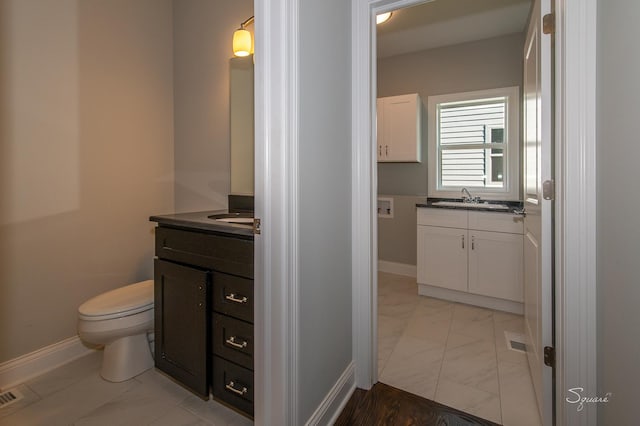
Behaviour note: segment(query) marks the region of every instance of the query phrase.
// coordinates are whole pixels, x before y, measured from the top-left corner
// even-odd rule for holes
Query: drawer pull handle
[[[240,298],[239,298],[233,293],[226,295],[225,298],[226,299],[233,302],[242,304],[247,303],[248,300],[247,297],[243,296]]]
[[[236,388],[235,385],[234,381],[231,381],[224,387],[228,390],[240,396],[244,396],[248,391],[249,390],[245,387],[241,387],[243,388],[241,390]]]
[[[236,342],[236,336],[233,336],[225,340],[226,343],[234,347],[239,349],[243,349],[247,347],[248,343],[246,340],[242,341],[239,343]]]

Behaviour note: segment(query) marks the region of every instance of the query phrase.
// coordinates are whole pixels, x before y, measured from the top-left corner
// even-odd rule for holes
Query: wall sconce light
[[[240,28],[235,31],[233,37],[233,49],[234,55],[240,57],[244,57],[248,56],[253,53],[253,45],[252,36],[250,32],[245,27],[254,22],[254,15],[249,18],[242,23],[241,22]]]

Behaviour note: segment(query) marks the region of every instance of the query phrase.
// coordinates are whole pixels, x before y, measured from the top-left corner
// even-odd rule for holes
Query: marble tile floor
[[[0,409],[0,426],[41,426],[94,425],[98,426],[129,425],[177,426],[182,425],[227,425],[242,426],[253,425],[252,421],[213,401],[202,400],[154,369],[121,383],[110,383],[100,378],[99,374],[102,352],[97,351],[18,386],[17,390],[24,395],[24,399]]]
[[[522,316],[417,295],[415,278],[380,272],[378,278],[378,365],[379,381],[423,397],[506,426],[541,426],[525,353],[508,349],[504,335],[505,331],[522,334],[524,325]]]

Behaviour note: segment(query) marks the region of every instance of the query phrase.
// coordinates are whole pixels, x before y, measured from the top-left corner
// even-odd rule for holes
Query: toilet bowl
[[[96,345],[104,345],[104,353],[101,371],[101,376],[105,379],[112,382],[119,382],[127,380],[154,366],[147,335],[154,330],[154,280],[148,280],[119,288],[96,296],[81,305],[78,309],[78,334],[83,341]]]

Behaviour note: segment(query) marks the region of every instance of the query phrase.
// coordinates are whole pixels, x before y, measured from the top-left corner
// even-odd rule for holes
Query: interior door
[[[524,53],[524,85],[523,92],[524,112],[524,195],[526,215],[524,219],[524,292],[525,330],[527,341],[527,354],[541,418],[544,425],[552,425],[553,401],[553,369],[544,365],[544,350],[546,346],[553,347],[553,262],[553,225],[552,220],[553,204],[551,192],[543,191],[546,182],[552,182],[552,135],[553,95],[552,88],[553,74],[552,35],[543,34],[543,16],[551,11],[551,0],[535,0],[528,28]]]

